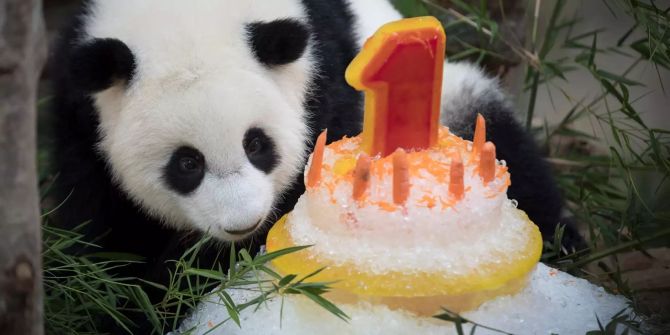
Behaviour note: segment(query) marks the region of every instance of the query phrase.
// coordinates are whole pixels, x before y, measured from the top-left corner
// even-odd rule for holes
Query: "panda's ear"
[[[117,39],[109,38],[104,39],[94,39],[74,47],[71,51],[67,66],[72,79],[77,88],[87,92],[94,93],[107,89],[119,81],[127,83],[131,80],[134,74],[136,66],[135,58],[132,52],[125,43]]]
[[[310,34],[308,27],[299,21],[294,19],[282,19],[269,22],[256,22],[248,25],[249,40],[250,46],[256,58],[262,63],[268,66],[284,65],[295,61],[300,58],[305,51],[309,40]]]

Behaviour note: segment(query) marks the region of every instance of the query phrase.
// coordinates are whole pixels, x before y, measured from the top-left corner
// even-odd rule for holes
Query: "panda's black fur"
[[[58,199],[64,202],[57,212],[57,223],[70,229],[88,222],[82,229],[88,239],[101,247],[100,251],[131,253],[144,258],[144,264],[123,269],[120,274],[165,284],[168,277],[168,260],[178,258],[201,237],[200,233],[179,231],[169,228],[139,208],[112,179],[107,160],[98,148],[99,136],[98,129],[99,119],[90,94],[108,87],[113,83],[133,80],[136,63],[132,54],[122,42],[113,39],[97,41],[93,47],[83,48],[76,42],[82,37],[83,11],[64,32],[54,54],[54,97],[51,107],[55,117],[54,132],[57,177],[56,188]],[[293,29],[290,20],[273,22],[271,26],[251,22],[248,30],[251,41],[260,41],[253,50],[259,61],[269,66],[276,66],[290,61],[305,46],[307,33],[318,50],[314,54],[319,74],[311,78],[311,89],[306,99],[310,137],[305,140],[311,144],[322,129],[328,129],[329,141],[361,132],[362,96],[346,84],[344,77],[345,69],[358,51],[353,27],[355,18],[342,0],[302,0],[308,15],[310,28],[299,39],[285,41],[291,47],[271,46],[261,41],[283,29]],[[507,161],[513,179],[509,193],[539,226],[545,238],[550,238],[561,216],[562,200],[549,171],[532,139],[514,118],[512,109],[497,96],[484,94],[464,99],[460,115],[446,120],[447,125],[458,135],[471,140],[476,113],[482,113],[487,121],[487,137],[496,144],[498,157]],[[284,194],[271,221],[291,209],[304,189],[302,176],[298,176],[294,186]],[[200,258],[200,265],[207,268],[220,259],[223,264],[228,257],[219,257],[221,248],[209,247],[204,250]],[[150,290],[151,300],[161,299],[160,291]],[[254,241],[264,241],[262,234]],[[258,244],[246,245],[254,250]]]

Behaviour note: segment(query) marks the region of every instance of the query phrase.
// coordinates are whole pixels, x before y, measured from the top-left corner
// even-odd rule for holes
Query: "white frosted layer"
[[[429,236],[438,232],[455,233],[464,229],[479,230],[495,228],[503,206],[507,199],[506,192],[491,193],[489,189],[501,186],[484,186],[478,178],[470,177],[473,181],[471,188],[464,199],[444,209],[438,200],[434,208],[412,204],[421,203],[424,196],[429,194],[437,199],[448,199],[448,185],[441,185],[427,175],[424,179],[413,179],[408,206],[389,211],[373,205],[359,206],[352,198],[352,186],[348,183],[338,183],[332,193],[327,188],[310,189],[300,199],[301,210],[311,218],[315,225],[331,232],[336,236],[359,236],[363,234],[372,239],[383,240],[396,235],[399,228],[411,228],[413,234],[420,236]],[[371,177],[371,189],[377,189],[375,201],[393,204],[391,175],[381,180]]]
[[[441,215],[442,221],[446,216],[451,223],[467,220],[476,224],[485,225],[489,220],[477,220],[482,217],[487,218],[497,215],[497,211],[506,197],[507,184],[509,180],[509,174],[506,169],[504,161],[497,161],[496,178],[485,185],[478,173],[479,158],[470,151],[471,143],[451,135],[445,127],[440,133],[441,138],[455,141],[459,144],[444,148],[439,146],[418,152],[407,152],[411,173],[410,180],[410,190],[406,205],[419,215],[427,217]],[[360,206],[352,199],[353,187],[352,179],[343,172],[352,169],[361,152],[360,145],[360,138],[346,138],[335,143],[325,147],[320,182],[319,186],[307,190],[306,194],[316,211],[327,209],[343,212]],[[393,183],[392,159],[386,158],[374,157],[368,188],[362,206],[377,209],[377,215],[385,216],[390,207],[396,207],[395,212],[402,212],[403,208],[399,206],[394,206],[392,187]],[[452,158],[456,153],[462,158],[464,165],[463,183],[465,190],[463,199],[456,201],[449,192],[449,175]],[[311,169],[311,156],[306,170]],[[332,219],[340,221],[340,214]],[[340,168],[346,165],[350,168]]]
[[[318,257],[321,264],[352,264],[369,272],[383,273],[392,270],[408,272],[440,272],[447,276],[456,276],[478,270],[483,262],[489,262],[493,259],[515,260],[509,255],[523,255],[526,250],[530,227],[510,201],[505,201],[499,210],[499,214],[486,218],[478,217],[486,223],[467,220],[453,222],[448,216],[409,209],[406,215],[398,212],[390,213],[386,216],[379,216],[374,208],[362,208],[353,210],[356,216],[360,218],[357,225],[345,225],[332,220],[333,213],[324,208],[318,211],[312,203],[310,197],[303,196],[292,213],[288,216],[287,227],[295,245],[314,245],[308,250],[312,257]],[[481,225],[486,225],[488,229],[482,229]]]
[[[461,314],[466,318],[481,324],[510,333],[521,334],[583,334],[587,331],[598,329],[596,315],[605,324],[617,313],[627,308],[627,301],[622,297],[608,294],[601,288],[591,284],[587,281],[550,268],[539,263],[532,273],[530,284],[517,295],[499,297],[484,304],[477,310]],[[347,324],[305,298],[293,296],[284,298],[282,317],[280,321],[281,299],[272,300],[256,309],[251,307],[241,313],[241,329],[231,320],[207,334],[214,335],[238,335],[255,334],[277,335],[284,334],[299,335],[308,334],[331,335],[350,334],[354,335],[433,334],[457,334],[453,324],[430,318],[418,318],[404,312],[390,310],[384,306],[373,306],[368,304],[346,305],[339,306],[352,318]],[[219,301],[202,304],[193,316],[184,322],[181,329],[197,328],[195,332],[188,334],[203,334],[210,331],[211,327],[228,318],[226,309]],[[257,296],[256,292],[244,290],[229,290],[230,294],[237,303],[245,302]],[[475,334],[480,335],[497,333],[478,327]],[[470,333],[470,325],[466,324],[464,328],[466,334]]]

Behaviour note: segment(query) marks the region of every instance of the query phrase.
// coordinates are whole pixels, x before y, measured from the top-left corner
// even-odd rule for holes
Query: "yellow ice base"
[[[401,310],[406,311],[418,316],[428,317],[433,316],[441,312],[443,308],[458,313],[475,309],[485,302],[499,296],[516,294],[528,284],[529,275],[510,281],[500,288],[495,290],[486,290],[464,294],[454,295],[421,296],[417,297],[397,297],[393,296],[387,297],[355,295],[342,289],[336,289],[326,294],[326,297],[337,304],[355,304],[363,301],[375,305],[384,305],[393,310]]]
[[[331,261],[320,259],[313,254],[309,248],[277,258],[272,263],[278,273],[304,276],[324,267],[323,271],[307,280],[311,282],[335,282],[332,286],[336,289],[363,296],[376,297],[410,298],[446,296],[450,297],[461,296],[474,297],[474,301],[467,305],[475,305],[499,295],[513,293],[540,259],[542,247],[542,239],[538,228],[528,218],[524,212],[518,210],[519,218],[526,222],[526,245],[515,250],[521,250],[515,254],[502,254],[483,261],[475,271],[456,275],[445,274],[438,269],[432,272],[412,272],[390,271],[383,274],[369,272],[364,269],[359,269],[352,264],[331,264]],[[287,229],[285,216],[276,223],[269,233],[267,240],[267,251],[271,252],[290,247],[296,246]],[[380,255],[380,262],[384,262],[384,256]]]

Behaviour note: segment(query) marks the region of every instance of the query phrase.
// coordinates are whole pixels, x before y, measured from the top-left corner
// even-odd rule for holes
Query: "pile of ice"
[[[392,310],[384,306],[375,306],[365,303],[338,306],[352,318],[346,323],[304,297],[296,296],[287,296],[283,298],[276,298],[258,306],[249,307],[240,314],[241,328],[231,321],[224,304],[216,300],[202,304],[190,318],[181,326],[182,334],[240,335],[247,334],[289,334],[293,335],[310,334],[328,335],[353,334],[369,335],[378,334],[457,334],[455,324],[432,318],[421,318],[402,311]],[[553,269],[539,263],[532,273],[529,285],[515,296],[502,296],[485,303],[474,311],[461,313],[462,317],[484,326],[508,333],[519,334],[581,334],[598,329],[598,319],[604,324],[620,312],[632,313],[625,298],[606,293],[603,288],[593,285],[587,281]],[[238,304],[254,298],[259,294],[252,290],[232,290],[228,292]],[[474,334],[500,334],[500,332],[477,327]],[[463,330],[469,335],[473,324],[465,324]]]

